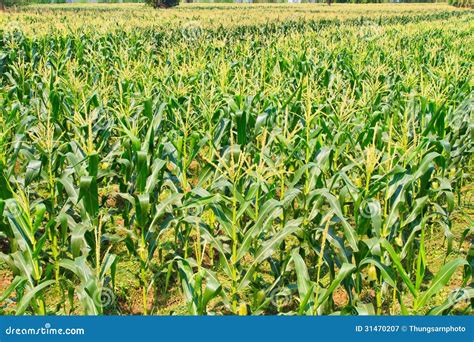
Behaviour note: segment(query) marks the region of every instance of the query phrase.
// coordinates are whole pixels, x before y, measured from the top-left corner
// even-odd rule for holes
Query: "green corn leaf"
[[[408,288],[415,298],[417,297],[417,292],[407,273],[406,272],[401,263],[401,261],[398,255],[388,241],[382,238],[381,243],[383,247],[389,254],[400,276]]]
[[[82,200],[86,211],[93,219],[97,216],[99,210],[98,191],[97,185],[95,177],[91,177],[87,176],[88,177],[81,177],[80,182],[80,187],[79,196],[78,200]]]
[[[309,273],[308,272],[307,267],[303,259],[300,255],[298,249],[294,249],[291,254],[295,267],[297,278],[298,291],[300,298],[305,298],[311,286],[310,283]]]
[[[10,295],[11,293],[17,289],[17,287],[21,287],[20,288],[26,283],[27,279],[24,277],[20,276],[16,276],[9,285],[3,292],[1,296],[0,297],[0,302],[2,302],[6,300]]]
[[[344,233],[346,238],[354,252],[358,252],[358,240],[357,235],[355,231],[347,221],[344,216],[341,209],[339,204],[335,196],[331,194],[325,189],[320,189],[322,190],[317,190],[313,193],[324,196],[327,200],[338,219],[340,219],[344,229]]]
[[[43,282],[32,289],[26,292],[26,294],[25,294],[17,305],[15,314],[18,316],[23,315],[26,310],[30,304],[32,300],[36,297],[36,295],[49,286],[56,282],[53,280],[49,280]]]
[[[462,303],[466,303],[467,308],[472,310],[471,305],[471,300],[474,299],[474,288],[462,288],[460,289],[456,289],[449,294],[447,299],[440,305],[436,306],[432,308],[428,311],[427,315],[444,315],[448,313],[457,305],[462,305]],[[469,314],[469,311],[466,313]]]
[[[148,167],[148,155],[147,153],[143,151],[139,151],[138,153],[137,151],[137,181],[136,179],[137,186],[137,190],[139,193],[143,193],[145,189],[147,181],[147,178],[149,174]]]
[[[99,164],[99,157],[98,153],[93,153],[88,156],[88,170],[89,176],[93,177],[97,177]]]
[[[428,289],[422,293],[420,297],[415,301],[415,310],[423,308],[428,301],[445,286],[447,285],[457,268],[461,266],[468,265],[467,261],[459,258],[454,260],[453,260],[442,266],[431,282],[431,283]]]
[[[254,260],[252,264],[245,275],[242,279],[239,284],[238,289],[241,290],[247,285],[257,265],[259,264],[272,255],[272,254],[286,237],[296,232],[301,229],[302,219],[295,219],[287,222],[284,228],[267,241],[263,242],[261,246],[255,254]]]
[[[205,227],[201,225],[200,228],[201,236],[205,239],[203,240],[209,241],[214,248],[216,248],[222,257],[221,260],[223,261],[223,265],[225,273],[230,277],[232,277],[232,269],[231,269],[227,255],[221,242],[214,237]]]
[[[149,219],[150,205],[150,198],[149,194],[144,194],[146,195],[140,195],[136,197],[135,201],[135,205],[137,220],[138,225],[144,230],[147,225],[147,223]]]
[[[269,240],[263,242],[261,248],[257,251],[255,255],[255,259],[254,263],[259,263],[267,259],[286,237],[296,232],[301,229],[302,219],[292,220],[287,222],[284,228]]]
[[[14,195],[9,184],[5,171],[6,171],[4,165],[0,161],[0,199],[1,199],[5,200],[10,198]]]
[[[317,298],[318,307],[322,305],[329,297],[340,284],[352,274],[356,268],[353,264],[345,263],[341,265],[341,267],[335,278],[327,289],[323,294],[323,295]]]

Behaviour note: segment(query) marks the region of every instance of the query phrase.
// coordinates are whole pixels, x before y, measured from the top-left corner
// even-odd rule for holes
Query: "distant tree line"
[[[179,5],[179,0],[145,0],[145,2],[155,8],[168,8],[173,7]]]

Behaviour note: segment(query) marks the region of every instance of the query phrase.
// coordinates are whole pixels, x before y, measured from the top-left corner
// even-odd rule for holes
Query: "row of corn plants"
[[[438,13],[363,20],[296,21],[207,29],[116,28],[105,34],[88,31],[57,32],[39,36],[27,34],[20,29],[0,32],[0,259],[12,276],[0,296],[2,314],[124,314],[133,296],[140,302],[137,312],[145,315],[164,313],[170,296],[183,303],[183,314],[285,314],[308,315],[341,314],[445,314],[472,310],[472,226],[453,231],[453,216],[472,203],[466,191],[472,183],[472,56],[469,12]],[[443,239],[442,262],[432,260],[427,245],[430,239]]]

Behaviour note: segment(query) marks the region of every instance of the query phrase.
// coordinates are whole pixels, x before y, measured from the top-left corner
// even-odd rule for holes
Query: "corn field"
[[[175,9],[154,11],[141,5],[109,5],[31,6],[0,14],[0,315],[132,314],[249,315],[395,315],[472,313],[473,219],[472,153],[473,127],[473,12],[441,4],[411,5],[211,5],[184,5]]]

